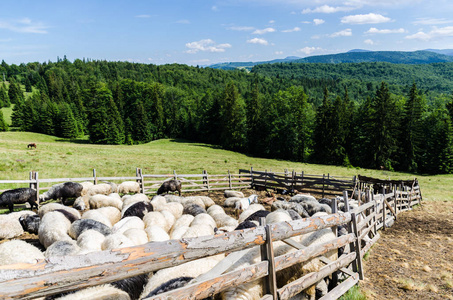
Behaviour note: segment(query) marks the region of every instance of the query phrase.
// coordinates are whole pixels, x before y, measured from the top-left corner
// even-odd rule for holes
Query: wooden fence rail
[[[333,183],[337,180],[351,188],[342,192],[345,205],[344,212],[337,213],[337,199],[333,199],[332,209],[333,214],[280,223],[259,226],[255,228],[235,231],[217,235],[149,243],[138,246],[64,257],[51,257],[37,262],[0,266],[0,299],[32,299],[111,282],[151,272],[206,257],[223,253],[231,253],[222,261],[223,265],[193,281],[187,286],[155,296],[148,299],[202,299],[221,292],[230,287],[260,279],[264,280],[265,294],[264,299],[288,299],[327,276],[335,277],[336,272],[341,272],[346,278],[321,299],[337,299],[364,277],[362,265],[362,257],[380,237],[378,230],[391,226],[401,212],[410,209],[415,205],[420,204],[422,199],[420,187],[413,182],[409,185],[402,184],[384,187],[379,194],[374,194],[368,189],[359,206],[353,210],[349,208],[348,197],[353,194],[354,189],[366,187],[353,180],[342,180],[326,175],[308,178],[301,174],[307,181],[322,183],[323,194],[327,195]],[[267,172],[256,172],[252,170],[238,174],[210,175],[205,171],[201,174],[189,174],[145,175],[138,168],[135,177],[97,177],[95,172],[88,179],[92,182],[118,180],[136,180],[141,183],[142,191],[150,193],[164,181],[174,178],[184,181],[188,191],[203,189],[228,189],[245,184],[260,186],[261,182],[272,181],[277,186],[296,187],[298,178],[295,172],[273,175]],[[299,263],[305,262],[317,256],[325,264],[316,272],[312,272],[282,287],[276,286],[276,273]],[[336,227],[342,225],[348,228],[348,234],[322,243],[316,246],[303,247],[292,239],[297,236],[328,228],[336,232]],[[225,273],[227,266],[232,264],[231,260],[240,258],[243,252],[257,246],[261,247],[262,261],[239,270]],[[39,191],[41,183],[64,182],[65,178],[40,180],[37,173],[30,175],[30,180],[19,182],[29,184]],[[296,249],[281,256],[274,256],[273,243],[281,241]],[[349,245],[349,250],[333,262],[323,256],[326,252]],[[88,178],[75,178],[85,182]],[[0,180],[0,184],[8,182]]]

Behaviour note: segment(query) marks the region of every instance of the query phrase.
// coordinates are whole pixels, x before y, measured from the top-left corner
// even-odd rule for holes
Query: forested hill
[[[279,60],[278,59],[269,61],[251,62],[230,62],[220,63],[209,66],[209,67],[218,69],[231,70],[242,68],[249,70],[251,70],[253,66],[265,64],[283,63],[287,63],[291,62],[296,63],[326,63],[330,64],[349,63],[376,62],[386,62],[394,64],[426,64],[446,62],[453,62],[452,50],[427,50],[407,52],[405,51],[378,51],[352,50],[348,52],[335,54],[310,56],[304,58],[290,57]]]
[[[425,94],[435,95],[440,93],[449,94],[453,91],[453,63],[440,63],[413,65],[406,64],[378,63],[346,63],[336,64],[314,63],[296,63],[261,64],[253,67],[252,72],[273,78],[278,77],[278,78],[296,80],[315,79],[332,80],[336,82],[336,86],[348,86],[352,95],[358,95],[365,92],[370,86],[374,86],[383,81],[387,82],[392,88],[392,92],[399,94],[407,90],[407,86],[415,82],[419,89],[423,90]]]
[[[12,126],[19,130],[37,132],[65,138],[89,137],[90,143],[105,144],[139,144],[162,138],[181,138],[208,143],[257,156],[315,163],[389,169],[425,173],[453,173],[453,102],[451,98],[453,86],[449,78],[453,78],[453,63],[412,66],[377,63],[345,64],[306,64],[284,63],[256,66],[251,73],[239,70],[227,71],[173,64],[159,66],[125,62],[92,61],[60,59],[56,62],[34,63],[16,65],[0,64],[0,74],[5,74],[6,82],[0,82],[0,108],[13,106]],[[0,131],[8,129],[0,112]]]

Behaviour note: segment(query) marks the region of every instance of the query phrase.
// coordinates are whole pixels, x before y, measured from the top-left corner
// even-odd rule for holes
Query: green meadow
[[[103,177],[126,176],[135,176],[135,168],[142,168],[144,174],[169,174],[175,171],[180,174],[200,174],[204,170],[211,174],[226,174],[229,170],[233,173],[237,173],[239,169],[267,170],[281,172],[286,169],[309,174],[329,174],[333,176],[347,176],[362,175],[385,179],[411,179],[418,177],[424,200],[453,200],[453,175],[422,176],[413,174],[384,171],[300,163],[273,159],[258,158],[235,152],[224,150],[212,145],[192,142],[184,140],[164,139],[140,145],[90,145],[86,139],[68,140],[35,133],[10,131],[0,133],[0,180],[28,180],[30,170],[39,172],[39,178],[63,178],[88,177],[92,176],[92,170],[96,169],[97,175]],[[37,144],[37,149],[27,149],[27,145],[33,142]],[[0,189],[9,188],[1,184]]]

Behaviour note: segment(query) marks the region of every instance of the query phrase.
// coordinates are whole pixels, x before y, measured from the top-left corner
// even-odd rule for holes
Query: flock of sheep
[[[266,224],[295,220],[306,217],[324,215],[331,213],[330,199],[319,201],[312,196],[299,194],[288,200],[274,200],[271,211],[267,211],[263,205],[259,204],[257,194],[246,197],[239,191],[225,191],[225,200],[222,206],[216,204],[209,196],[195,196],[183,197],[167,193],[181,190],[180,182],[173,180],[164,183],[159,190],[158,194],[151,199],[146,195],[140,193],[140,185],[136,182],[124,182],[119,185],[108,183],[94,185],[90,183],[64,183],[56,185],[40,196],[40,200],[61,199],[62,204],[54,202],[42,205],[36,213],[30,210],[0,215],[0,239],[11,239],[22,234],[26,231],[38,235],[41,249],[21,240],[10,240],[0,244],[0,265],[28,262],[32,262],[54,256],[78,255],[93,252],[135,246],[150,242],[210,235],[223,232],[256,227],[260,218],[265,217]],[[53,296],[45,299],[97,299],[98,295],[104,299],[140,299],[156,295],[169,290],[184,286],[208,271],[225,258],[225,253],[214,256],[200,259],[169,268],[103,285],[61,295]],[[214,297],[221,299],[260,299],[263,295],[262,280],[256,280],[224,291]],[[279,287],[304,275],[317,270],[324,265],[316,258],[308,262],[297,265],[277,273],[277,283]],[[328,228],[293,238],[297,242],[305,246],[320,244],[337,237],[332,228]],[[244,251],[244,255],[225,271],[227,272],[243,268],[261,261],[260,248],[257,246]],[[328,280],[321,280],[318,284],[304,291],[298,299],[312,299],[327,293]],[[275,257],[297,250],[282,242],[274,242]],[[16,203],[10,193],[5,192],[0,197],[0,205],[9,205],[8,201]],[[224,207],[234,207],[239,218],[234,218],[226,213]],[[336,249],[324,255],[329,259],[335,260],[338,254]],[[64,205],[67,199],[77,197],[72,207]],[[353,200],[349,206],[356,206]],[[28,201],[21,198],[22,203]],[[1,197],[6,193],[8,197]]]

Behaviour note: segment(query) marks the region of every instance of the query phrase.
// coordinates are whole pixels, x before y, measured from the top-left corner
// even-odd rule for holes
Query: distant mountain
[[[250,70],[256,65],[278,63],[331,63],[335,64],[340,63],[382,62],[385,62],[397,64],[424,64],[446,62],[453,62],[453,50],[426,50],[409,52],[401,51],[371,51],[360,49],[354,49],[344,53],[325,55],[311,56],[303,58],[300,58],[292,56],[281,59],[277,59],[269,61],[253,62],[231,62],[215,64],[208,66],[211,68],[229,70],[238,69],[245,69]]]
[[[245,69],[249,70],[254,66],[259,64],[278,63],[283,63],[290,62],[295,60],[299,60],[302,58],[294,56],[293,56],[289,56],[283,59],[277,59],[269,61],[253,62],[229,62],[214,64],[209,66],[210,68],[219,69],[229,70],[240,69]]]
[[[350,63],[373,62],[385,62],[399,64],[423,64],[445,62],[453,62],[453,57],[429,51],[416,51],[412,52],[394,51],[372,51],[370,52],[352,52],[328,55],[312,56],[293,61],[297,63]]]
[[[453,56],[453,49],[441,49],[443,50],[435,49],[427,49],[424,51],[428,51],[440,54],[448,55],[449,56]]]

